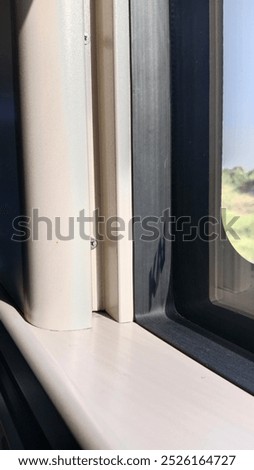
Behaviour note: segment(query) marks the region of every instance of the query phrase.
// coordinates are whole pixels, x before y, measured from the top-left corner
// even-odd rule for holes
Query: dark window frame
[[[212,68],[218,57],[210,52],[214,46],[213,24],[218,20],[219,11],[213,8],[216,0],[161,0],[156,2],[160,18],[169,17],[170,54],[171,58],[171,143],[167,141],[167,158],[171,165],[171,202],[166,189],[169,179],[169,172],[163,172],[163,163],[158,146],[146,148],[146,138],[151,132],[158,141],[166,142],[167,125],[161,125],[157,109],[154,105],[153,121],[146,113],[148,107],[145,98],[150,97],[143,77],[149,77],[150,96],[156,98],[154,90],[161,88],[156,97],[164,96],[160,110],[165,115],[170,107],[167,97],[169,83],[162,79],[165,63],[156,64],[159,68],[155,75],[153,70],[154,64],[153,59],[160,47],[160,53],[165,55],[167,41],[165,28],[159,29],[158,16],[153,12],[154,24],[149,23],[150,31],[146,32],[144,15],[151,15],[151,0],[130,0],[131,24],[133,165],[134,215],[161,216],[161,210],[171,206],[171,212],[176,218],[190,216],[193,225],[197,226],[199,220],[210,215],[209,179],[212,171],[210,160],[211,144],[219,153],[221,142],[220,130],[217,126],[217,118],[221,112],[218,99],[218,77]],[[175,242],[164,241],[164,246],[158,245],[157,252],[155,241],[148,244],[140,240],[140,227],[134,227],[134,254],[135,318],[138,323],[183,352],[254,395],[254,353],[254,320],[214,305],[209,298],[209,242],[198,238],[190,243],[182,241],[182,233],[175,231]],[[141,70],[141,56],[147,46],[154,49],[146,58],[146,72]],[[159,261],[155,259],[155,272],[151,262],[152,253],[156,253]],[[144,109],[140,116],[137,111],[142,104]],[[151,272],[156,274],[151,285]],[[215,142],[215,134],[220,137]],[[158,197],[158,186],[161,190]]]

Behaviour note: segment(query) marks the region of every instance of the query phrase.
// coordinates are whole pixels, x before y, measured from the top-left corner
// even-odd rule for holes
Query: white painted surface
[[[74,332],[53,332],[37,329],[25,322],[13,308],[0,301],[0,318],[65,420],[82,446],[95,449],[252,449],[254,437],[254,398],[182,354],[133,323],[119,324],[110,319],[98,314],[93,315],[93,329]]]
[[[121,322],[133,320],[133,245],[132,240],[129,239],[129,234],[128,230],[130,225],[132,231],[132,224],[130,224],[132,217],[132,173],[131,106],[130,35],[129,1],[123,0],[114,0],[113,5],[114,33],[114,63],[115,105],[115,125],[116,147],[116,173],[117,215],[123,219],[125,223],[125,230],[123,239],[118,242],[117,252],[118,258],[118,299],[117,320]]]
[[[38,208],[39,216],[50,219],[53,225],[52,239],[47,239],[45,220],[39,223],[39,241],[28,240],[26,257],[27,270],[24,285],[26,296],[25,306],[21,306],[28,321],[39,327],[54,330],[68,330],[90,327],[92,310],[91,293],[91,285],[90,240],[85,241],[80,237],[77,219],[82,208],[89,215],[88,152],[86,101],[86,79],[84,29],[84,0],[33,0],[33,2],[16,0],[15,6],[19,61],[24,172],[26,208],[24,216],[33,217],[33,210]],[[55,234],[56,217],[60,219],[61,237],[68,235],[70,218],[74,218],[75,239],[62,241]]]
[[[129,224],[132,217],[132,175],[131,152],[131,119],[130,58],[129,0],[95,0],[96,20],[96,55],[98,100],[97,104],[98,122],[98,138],[99,142],[97,159],[100,170],[100,179],[101,197],[100,212],[107,220],[112,217],[122,218],[126,230],[118,232],[123,238],[117,241],[107,238],[103,241],[102,256],[103,308],[115,319],[120,322],[133,321],[133,243],[128,234]]]
[[[100,192],[99,177],[99,171],[97,162],[95,159],[95,148],[96,146],[95,139],[94,118],[93,109],[95,105],[93,102],[94,97],[93,93],[95,86],[96,80],[94,76],[92,78],[92,67],[93,59],[92,48],[94,47],[95,35],[93,24],[94,20],[94,15],[90,12],[94,9],[93,0],[84,0],[84,33],[86,37],[85,46],[85,62],[86,84],[86,122],[88,134],[88,145],[89,179],[90,207],[90,217],[93,218],[95,210],[99,207],[99,196]],[[100,257],[101,247],[98,245],[96,249],[91,250],[92,289],[92,310],[95,311],[102,310],[103,306],[101,303],[102,292],[101,294],[101,262]],[[91,237],[95,239],[96,235],[95,224],[91,222],[90,227]]]

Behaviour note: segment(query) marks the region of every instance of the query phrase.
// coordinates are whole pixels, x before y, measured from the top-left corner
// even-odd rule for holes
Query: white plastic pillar
[[[20,100],[25,200],[25,215],[31,218],[33,229],[29,240],[26,244],[26,255],[27,270],[25,281],[27,294],[24,312],[27,320],[38,327],[56,330],[72,330],[87,328],[91,323],[91,286],[90,241],[80,237],[77,219],[82,208],[89,214],[88,158],[87,143],[85,53],[84,28],[84,0],[15,0],[15,12],[19,70]],[[56,235],[57,223],[62,236]],[[63,240],[63,236],[69,236],[70,240]],[[74,238],[72,225],[74,217]],[[37,216],[45,218],[38,221]]]

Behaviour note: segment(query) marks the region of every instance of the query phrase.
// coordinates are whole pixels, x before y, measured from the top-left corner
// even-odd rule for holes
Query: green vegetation
[[[226,218],[228,223],[232,217],[239,216],[238,220],[233,227],[240,240],[235,240],[230,233],[226,233],[231,243],[238,253],[250,262],[254,263],[254,170],[247,172],[241,167],[236,167],[232,169],[224,169],[222,176],[222,196],[221,207],[226,209]]]

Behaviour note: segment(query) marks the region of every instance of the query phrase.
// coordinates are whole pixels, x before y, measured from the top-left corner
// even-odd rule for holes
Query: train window
[[[56,329],[90,326],[92,297],[90,277],[93,281],[93,306],[95,310],[104,310],[118,321],[132,321],[133,304],[137,323],[203,364],[254,394],[253,362],[254,358],[254,326],[253,315],[254,277],[252,251],[252,175],[251,158],[253,93],[252,88],[254,63],[251,53],[253,35],[254,8],[250,0],[122,0],[110,2],[85,2],[92,21],[83,37],[83,2],[79,1],[80,16],[70,4],[67,24],[64,13],[60,18],[63,31],[60,51],[54,49],[57,15],[48,12],[46,46],[56,58],[59,52],[67,69],[65,74],[52,62],[53,72],[46,84],[57,103],[48,120],[47,105],[40,92],[44,87],[43,76],[48,77],[47,55],[35,53],[34,44],[41,45],[41,31],[34,27],[41,16],[41,2],[31,5],[29,21],[25,20],[27,12],[19,1],[14,10],[15,39],[18,67],[14,75],[19,83],[19,113],[21,118],[18,135],[22,137],[25,168],[33,166],[34,175],[28,172],[29,207],[42,199],[45,213],[54,216],[56,208],[63,214],[85,204],[89,213],[89,198],[95,211],[98,206],[105,220],[120,216],[133,228],[134,243],[129,239],[117,242],[107,239],[92,254],[92,277],[89,262],[77,272],[76,267],[83,256],[90,261],[90,240],[85,244],[69,244],[65,262],[61,252],[62,244],[52,243],[56,257],[54,263],[48,245],[30,244],[33,277],[27,275],[27,285],[33,280],[33,301],[39,299],[46,315],[42,323],[40,314],[36,319],[37,326]],[[80,313],[75,320],[68,312],[77,311],[60,296],[58,306],[52,302],[52,311],[61,312],[53,326],[49,306],[50,295],[54,303],[56,289],[49,280],[56,273],[64,273],[68,300],[78,303]],[[62,87],[55,94],[52,79],[66,85],[67,126],[75,131],[65,134],[65,123],[59,119]],[[233,238],[229,216],[234,219],[240,209],[244,212],[239,220],[248,221],[240,228],[245,235],[242,239]],[[52,178],[47,181],[48,167],[44,165],[49,136],[53,145],[51,151]],[[70,30],[79,55],[65,52]],[[43,249],[50,261],[43,272],[43,282],[39,279]],[[59,135],[68,138],[75,155],[62,160],[68,149]],[[67,181],[64,197],[61,183],[56,198],[55,181],[61,181]],[[41,145],[38,153],[35,139],[29,139],[30,132],[40,136]],[[64,285],[62,277],[53,278],[61,293]],[[34,63],[41,74],[39,82],[33,80]],[[77,274],[77,285],[68,296],[74,275],[73,269]],[[16,211],[19,204],[17,193],[12,210]],[[16,185],[16,177],[10,176],[12,187]],[[85,176],[90,182],[84,194]],[[18,174],[15,157],[12,166]],[[73,135],[80,137],[74,145]],[[46,200],[44,180],[48,187]],[[89,121],[84,133],[83,123]],[[73,81],[73,69],[78,83]],[[44,179],[41,172],[41,163],[44,169]],[[28,103],[32,109],[26,113]]]
[[[232,197],[226,194],[229,175],[226,170],[235,169],[235,173],[248,173],[245,190],[250,189],[248,194],[239,189],[239,196],[245,200],[244,211],[249,210],[251,186],[251,143],[242,143],[244,136],[252,136],[251,122],[254,94],[251,88],[253,70],[251,53],[253,4],[249,12],[248,1],[232,0],[158,0],[130,0],[132,80],[132,117],[134,217],[139,216],[146,221],[150,218],[150,225],[160,224],[155,237],[148,243],[141,234],[140,225],[134,224],[134,262],[135,316],[138,323],[208,367],[254,394],[254,381],[252,376],[254,345],[253,299],[251,254],[239,245],[234,247],[226,229],[231,226],[221,210],[227,196],[233,205]],[[238,111],[232,126],[240,126],[233,134],[234,140],[230,140],[229,131],[232,115]],[[251,250],[251,219],[248,219],[248,243]],[[241,157],[244,147],[249,156]],[[250,96],[249,102],[241,101]]]

